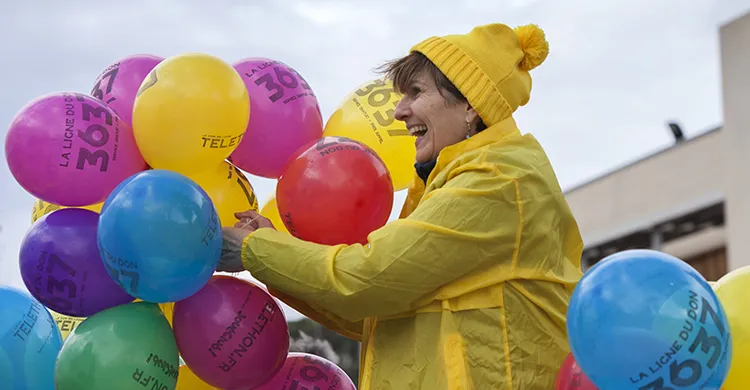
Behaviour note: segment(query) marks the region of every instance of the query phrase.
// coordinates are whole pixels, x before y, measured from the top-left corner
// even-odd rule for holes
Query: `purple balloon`
[[[323,130],[323,121],[317,98],[303,77],[292,68],[281,62],[265,58],[248,58],[237,63],[233,66],[242,77],[249,94],[251,105],[251,112],[247,130],[240,143],[229,158],[235,165],[252,174],[268,178],[280,178],[286,164],[301,147],[321,137]]]
[[[122,58],[109,65],[97,78],[90,94],[103,102],[115,111],[122,120],[132,126],[132,115],[135,98],[142,82],[154,67],[161,62],[164,58],[146,54],[138,54]]]
[[[5,141],[6,159],[11,172],[19,184],[35,197],[52,204],[73,207],[92,205],[104,201],[109,194],[121,181],[134,174],[147,169],[147,165],[138,148],[131,127],[100,101],[83,94],[64,92],[46,95],[33,100],[18,112],[11,122]]]
[[[174,304],[173,327],[179,351],[185,362],[196,375],[209,385],[223,389],[233,389],[237,390],[252,389],[273,377],[283,366],[289,347],[288,325],[282,310],[274,298],[266,291],[252,282],[229,276],[215,275],[199,292]]]
[[[258,387],[253,389],[258,390],[306,389],[346,390],[357,390],[350,378],[340,367],[324,358],[312,354],[304,353],[294,353],[289,353],[281,370],[269,381]]]
[[[131,302],[135,299],[124,291],[110,276],[100,255],[97,243],[97,229],[99,214],[89,210],[74,208],[67,208],[55,211],[39,219],[27,233],[21,244],[20,255],[20,270],[24,283],[33,296],[50,309],[61,314],[77,317],[88,317],[108,308]]]

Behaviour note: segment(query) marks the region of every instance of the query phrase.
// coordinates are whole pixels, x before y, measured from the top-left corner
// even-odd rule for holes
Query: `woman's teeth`
[[[418,126],[413,126],[408,129],[410,135],[413,136],[419,137],[425,135],[428,129],[426,125],[416,125]]]

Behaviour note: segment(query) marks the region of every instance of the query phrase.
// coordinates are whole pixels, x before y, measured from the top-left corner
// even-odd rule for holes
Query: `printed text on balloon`
[[[87,148],[82,146],[79,150],[78,157],[76,164],[76,169],[83,170],[87,163],[92,166],[99,166],[100,172],[106,172],[110,158],[108,151],[100,149],[93,152]],[[107,128],[101,124],[94,123],[87,126],[86,131],[77,130],[77,136],[93,148],[101,148],[109,142],[110,138],[110,134]],[[84,102],[84,97],[76,93],[76,98],[81,104],[82,119],[87,122],[91,122],[92,116],[102,119],[102,114],[106,126],[112,126],[115,119],[110,110],[102,106],[98,107],[94,107]],[[73,119],[66,119],[66,132],[68,129],[68,121]],[[70,123],[71,128],[75,123]],[[114,161],[117,156],[113,156]],[[115,134],[115,139],[117,138],[117,134]],[[66,110],[68,105],[66,102]]]
[[[370,106],[375,108],[379,108],[385,105],[391,98],[391,94],[395,92],[392,87],[387,87],[385,83],[382,79],[377,79],[364,87],[355,91],[356,96],[367,97],[367,101]],[[395,108],[398,104],[400,100],[395,100],[392,104],[394,108],[386,110],[385,115],[380,111],[376,111],[373,116],[380,126],[385,127],[390,126],[395,120]],[[355,97],[354,102],[367,117],[369,116],[356,98]],[[379,87],[383,87],[381,89],[374,89]]]
[[[239,144],[243,137],[244,133],[239,135],[231,137],[222,137],[210,135],[203,135],[202,138],[203,142],[202,147],[204,148],[208,147],[210,149],[221,149],[226,148],[233,147]]]
[[[330,378],[319,366],[321,366],[328,371],[330,371],[331,363],[320,360],[313,359],[309,356],[304,356],[303,361],[307,364],[300,368],[300,376],[307,381],[317,381],[321,379],[328,383]],[[300,387],[300,384],[298,380],[293,380],[290,386],[289,390],[323,390],[316,385],[311,389],[304,386]],[[335,389],[340,383],[340,379],[338,375],[334,375],[333,379],[329,385],[328,389]]]
[[[139,274],[137,270],[137,265],[135,262],[124,260],[109,253],[102,247],[101,251],[104,255],[105,259],[104,263],[109,273],[116,282],[120,286],[131,294],[137,294],[138,290]],[[125,282],[123,281],[123,277],[127,278],[129,282],[129,289],[125,287]]]
[[[92,87],[91,95],[96,98],[108,104],[116,100],[115,96],[110,98],[105,101],[104,96],[112,92],[113,84],[119,71],[120,62],[117,62],[111,66],[106,69],[102,75],[97,81],[93,88]],[[106,90],[102,90],[102,82],[106,79],[107,81],[106,86]]]
[[[226,356],[226,361],[223,361],[217,366],[225,372],[229,372],[251,349],[256,339],[261,336],[268,322],[273,321],[275,312],[275,305],[273,301],[269,299],[255,318],[254,323],[250,326],[251,330],[241,334],[236,333],[243,323],[247,318],[240,310],[227,329],[208,350],[214,358],[219,356],[216,352],[229,352]],[[235,337],[241,338],[231,350],[224,350],[225,345]],[[247,302],[251,293],[248,293]],[[243,309],[245,304],[243,303]]]
[[[55,268],[58,268],[73,279],[76,275],[76,270],[63,261],[59,256],[51,253],[45,258],[46,252],[42,252],[36,269],[41,272],[36,277],[34,284],[35,288],[39,289],[42,283],[41,279],[44,272],[47,276],[46,285],[46,295],[42,293],[40,301],[47,306],[52,306],[59,310],[66,311],[71,310],[73,306],[72,299],[76,298],[78,289],[76,283],[72,280],[68,279],[58,280],[53,276]],[[62,296],[53,296],[57,294]]]
[[[251,189],[253,188],[250,183],[241,171],[236,167],[231,167],[230,170],[229,177],[231,180],[232,172],[232,168],[237,176],[237,183],[243,191],[246,197],[251,208],[256,204],[256,197],[254,193]]]
[[[214,240],[219,224],[218,216],[214,208],[214,213],[211,213],[211,217],[208,222],[206,229],[202,237],[201,241],[206,247],[210,247],[213,240]]]
[[[76,329],[79,324],[83,321],[83,319],[70,317],[66,317],[57,318],[55,322],[56,322],[60,330],[64,332],[71,332]]]
[[[28,311],[19,322],[18,325],[13,334],[13,336],[25,342],[27,337],[31,334],[31,332],[39,318],[39,315],[43,309],[42,305],[36,301],[32,301]]]
[[[311,91],[311,88],[300,74],[291,68],[285,68],[278,66],[273,66],[273,70],[268,72],[257,78],[254,82],[257,86],[263,85],[268,91],[273,93],[269,96],[269,100],[274,103],[283,98],[287,92],[284,88],[289,89],[294,89],[301,85],[303,89]],[[283,103],[287,103],[298,98],[310,95],[315,96],[310,92],[308,93],[302,93],[286,98]],[[247,78],[253,75],[246,73]],[[263,64],[258,69],[264,69]]]
[[[709,301],[690,290],[688,315],[692,321],[686,319],[678,338],[684,342],[687,342],[691,333],[697,328],[698,332],[688,349],[691,354],[702,353],[709,357],[705,367],[710,370],[714,369],[719,361],[726,358],[726,351],[723,347],[722,339],[727,330]],[[668,373],[639,388],[639,390],[674,390],[678,388],[695,386],[702,376],[704,368],[699,360],[690,358],[680,362],[672,358],[684,345],[677,339],[670,350],[649,368],[649,372],[656,373],[669,362]],[[629,379],[633,384],[649,376],[644,371]],[[708,316],[719,335],[711,335],[706,328]]]
[[[359,151],[363,151],[375,157],[382,162],[379,156],[372,149],[365,147],[361,147],[353,141],[344,137],[325,137],[319,139],[316,144],[316,150],[320,152],[321,156],[325,156],[337,152],[346,150]]]
[[[144,376],[146,371],[137,368],[136,369],[131,378],[137,383],[144,387],[151,385],[150,389],[155,390],[167,390],[169,387],[158,379],[152,375]],[[174,366],[166,361],[161,359],[156,355],[151,352],[146,360],[147,365],[149,363],[162,371],[166,376],[174,379],[178,379],[178,369]]]

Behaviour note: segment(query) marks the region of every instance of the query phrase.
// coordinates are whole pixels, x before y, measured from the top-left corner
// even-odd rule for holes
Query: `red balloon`
[[[344,371],[339,367],[326,359],[312,354],[291,352],[288,356],[282,369],[269,381],[254,390],[265,390],[294,389],[303,390],[307,389],[311,390],[315,389],[326,390],[357,390],[352,381]]]
[[[599,390],[587,377],[582,371],[580,367],[575,360],[571,352],[569,353],[565,359],[558,373],[555,384],[555,390]]]
[[[375,152],[363,144],[345,137],[324,137],[313,144],[309,144],[302,153],[288,163],[276,186],[277,206],[285,226],[292,235],[304,240],[328,245],[366,243],[368,234],[387,223],[393,205],[394,191],[390,175],[385,165]]]

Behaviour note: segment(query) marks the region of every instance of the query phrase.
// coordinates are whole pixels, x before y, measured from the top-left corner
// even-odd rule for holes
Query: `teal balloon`
[[[6,286],[0,286],[0,388],[11,390],[55,390],[54,383],[55,362],[63,344],[62,336],[50,312],[38,301],[29,294],[18,289]]]
[[[87,318],[69,335],[60,353],[55,371],[56,390],[142,390],[146,389],[175,390],[177,381],[179,365],[178,351],[174,335],[171,327],[157,304],[146,302],[135,302],[107,309]]]

